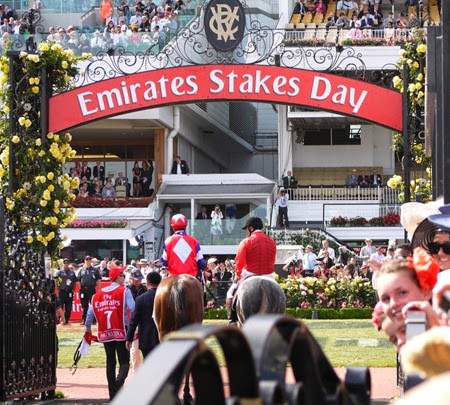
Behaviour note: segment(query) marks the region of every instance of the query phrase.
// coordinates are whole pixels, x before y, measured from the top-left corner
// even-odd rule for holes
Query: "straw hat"
[[[427,219],[429,216],[433,215],[440,214],[439,208],[443,203],[441,199],[426,204],[415,202],[406,203],[401,206],[401,224],[408,233],[408,237],[411,241],[411,246],[413,250],[416,247],[421,246],[428,250],[428,243],[432,241],[435,232],[437,228],[434,224]]]

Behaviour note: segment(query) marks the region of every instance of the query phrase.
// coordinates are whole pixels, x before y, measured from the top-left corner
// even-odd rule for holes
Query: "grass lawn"
[[[356,366],[387,367],[395,367],[396,363],[395,351],[382,333],[375,330],[370,320],[304,320],[306,324],[322,347],[334,367]],[[84,328],[78,324],[58,327],[59,348],[58,367],[67,368],[72,365],[74,352],[84,333]],[[105,367],[105,356],[102,344],[93,343],[88,356],[81,359],[77,365],[81,368],[90,368]],[[205,320],[204,324],[223,324],[227,321],[219,320]],[[210,343],[214,349],[218,344],[213,339]]]

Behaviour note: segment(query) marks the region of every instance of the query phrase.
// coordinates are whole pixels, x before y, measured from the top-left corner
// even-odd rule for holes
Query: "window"
[[[312,130],[305,130],[305,134],[303,144],[309,146],[316,145],[361,145],[361,125],[351,125],[340,128],[332,128]]]

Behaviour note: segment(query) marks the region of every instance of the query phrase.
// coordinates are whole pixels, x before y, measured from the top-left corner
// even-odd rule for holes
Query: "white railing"
[[[395,190],[388,187],[375,187],[371,188],[353,187],[315,187],[310,186],[308,187],[300,187],[296,189],[289,189],[287,191],[291,200],[298,201],[311,201],[328,200],[337,201],[341,200],[346,201],[350,200],[359,201],[375,201],[385,203],[394,204],[398,202],[398,190]]]

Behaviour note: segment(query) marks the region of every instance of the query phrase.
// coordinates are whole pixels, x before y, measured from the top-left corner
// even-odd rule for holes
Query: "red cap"
[[[118,277],[119,275],[124,273],[126,269],[126,266],[122,267],[114,267],[110,269],[109,274],[109,278],[112,280],[110,281],[115,281]]]

